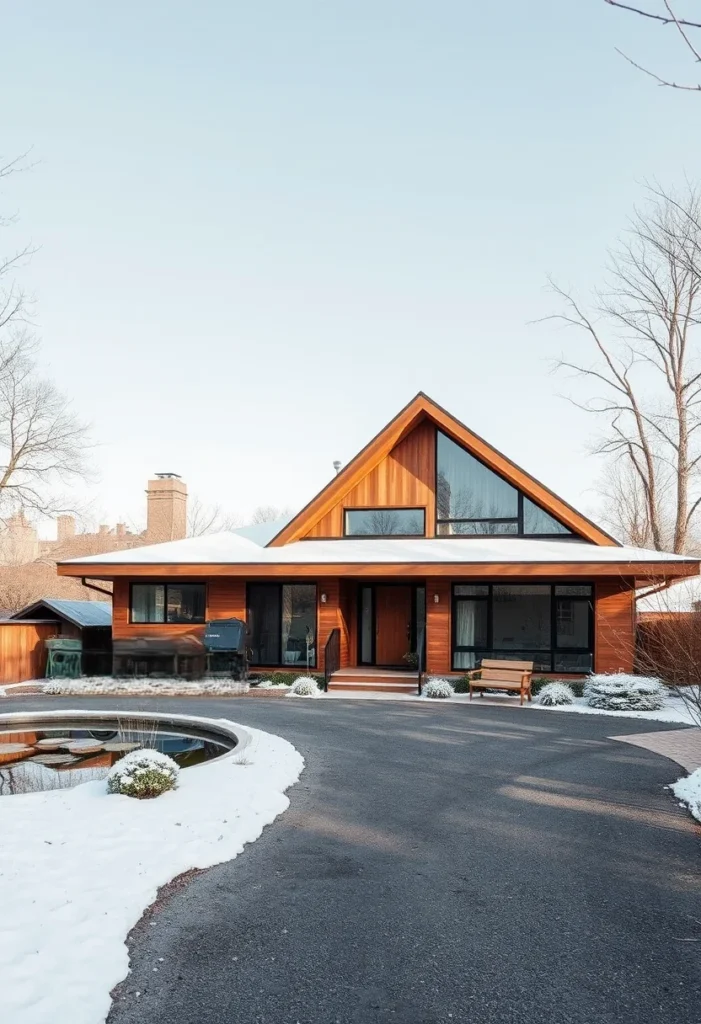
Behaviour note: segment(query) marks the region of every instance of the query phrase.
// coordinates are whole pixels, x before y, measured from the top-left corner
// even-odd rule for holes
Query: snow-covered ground
[[[126,694],[139,695],[178,695],[187,696],[210,695],[235,695],[246,691],[248,687],[247,683],[226,678],[213,678],[191,681],[180,678],[156,678],[146,677],[118,678],[107,676],[90,677],[85,676],[77,679],[57,679],[36,681],[45,693],[67,695],[105,694],[110,695]]]
[[[568,705],[548,706],[540,705],[536,697],[530,706],[539,710],[551,712],[558,712],[579,713],[597,715],[605,715],[618,718],[635,718],[649,720],[693,725],[697,724],[688,708],[682,700],[670,694],[664,707],[654,711],[626,710],[619,711],[593,708],[588,705],[585,698],[575,698],[575,703]]]
[[[687,805],[691,813],[697,820],[701,821],[701,769],[698,769],[690,775],[680,779],[670,787],[675,796],[682,802]]]
[[[110,1010],[110,991],[129,971],[125,937],[157,895],[157,889],[190,868],[204,868],[234,858],[289,806],[285,792],[298,778],[304,763],[300,754],[284,739],[261,731],[234,727],[238,733],[251,735],[249,745],[222,758],[180,771],[178,788],[155,799],[142,801],[107,793],[105,781],[88,782],[73,789],[0,797],[0,988],[3,1019],[18,1024],[101,1024]]]

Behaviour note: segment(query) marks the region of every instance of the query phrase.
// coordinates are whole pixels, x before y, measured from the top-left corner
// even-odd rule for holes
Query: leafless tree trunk
[[[609,5],[628,13],[638,16],[662,27],[671,25],[671,30],[676,32],[682,45],[696,62],[701,62],[701,40],[697,40],[698,33],[701,28],[701,21],[693,21],[682,18],[675,13],[677,5],[673,6],[670,0],[650,0],[650,4],[657,4],[654,9],[640,7],[617,0],[603,0]],[[672,81],[642,66],[618,49],[621,56],[636,68],[653,78],[659,85],[689,91],[701,91],[701,84],[684,84]]]
[[[0,519],[22,508],[45,514],[67,511],[69,503],[56,494],[56,485],[85,475],[85,454],[88,446],[86,428],[71,412],[68,401],[54,383],[44,377],[39,366],[38,344],[28,330],[29,312],[27,299],[14,277],[15,270],[32,254],[32,248],[26,248],[0,261]],[[25,167],[26,154],[0,167],[0,181]],[[13,218],[0,219],[0,227],[7,225]]]
[[[652,548],[685,552],[693,522],[701,503],[701,362],[698,343],[701,339],[701,195],[690,186],[681,197],[651,188],[647,208],[634,214],[628,233],[610,259],[608,286],[597,295],[593,311],[588,311],[570,294],[556,287],[566,309],[552,318],[577,328],[589,338],[594,363],[566,355],[558,365],[584,378],[588,387],[599,392],[576,404],[600,418],[605,428],[594,450],[615,460],[624,479],[631,479],[636,493],[627,497],[629,504],[643,500],[644,514],[636,529],[649,536]]]

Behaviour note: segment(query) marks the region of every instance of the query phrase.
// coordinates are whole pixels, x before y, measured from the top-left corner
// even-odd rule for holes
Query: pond
[[[84,782],[104,778],[115,763],[130,751],[146,747],[169,754],[183,769],[223,755],[235,746],[235,741],[221,734],[212,735],[171,723],[167,724],[157,721],[133,720],[125,719],[99,721],[76,721],[43,727],[31,728],[31,722],[12,729],[0,725],[0,796],[69,788]]]

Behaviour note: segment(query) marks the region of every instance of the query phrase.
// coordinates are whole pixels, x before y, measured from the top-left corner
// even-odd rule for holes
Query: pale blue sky
[[[620,231],[646,177],[674,185],[699,167],[701,99],[660,88],[622,61],[614,46],[667,70],[688,65],[670,35],[593,0],[373,2],[143,3],[27,2],[3,10],[0,152],[8,158],[33,145],[34,170],[7,183],[0,202],[22,216],[5,245],[30,239],[42,247],[22,279],[35,293],[46,361],[95,431],[100,480],[89,492],[108,518],[143,519],[143,483],[154,470],[179,471],[197,495],[244,514],[259,502],[303,505],[332,474],[332,459],[348,460],[417,390],[425,391],[574,504],[591,511],[599,465],[585,453],[592,422],[557,396],[567,385],[549,373],[549,360],[577,339],[530,321],[558,308],[544,285],[548,274],[584,293],[601,278],[606,247]]]

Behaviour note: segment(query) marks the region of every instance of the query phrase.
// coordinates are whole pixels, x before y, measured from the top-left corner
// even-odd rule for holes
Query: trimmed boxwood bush
[[[422,695],[428,698],[435,699],[450,699],[454,694],[454,688],[448,680],[441,678],[433,678],[428,680],[422,689]]]
[[[624,673],[606,675],[602,674],[589,676],[584,688],[584,695],[590,707],[607,710],[631,710],[650,711],[662,709],[666,701],[666,690],[661,681],[654,677],[637,676]]]
[[[570,686],[561,682],[548,682],[539,692],[538,702],[544,706],[551,706],[568,705],[574,703],[575,697],[574,693]]]
[[[107,785],[109,793],[117,793],[141,799],[153,798],[176,787],[180,768],[177,763],[167,755],[152,749],[140,749],[129,753],[118,761],[110,770],[107,776]]]
[[[303,697],[315,697],[319,695],[320,691],[315,679],[310,676],[300,676],[293,683],[290,690],[291,695]]]

